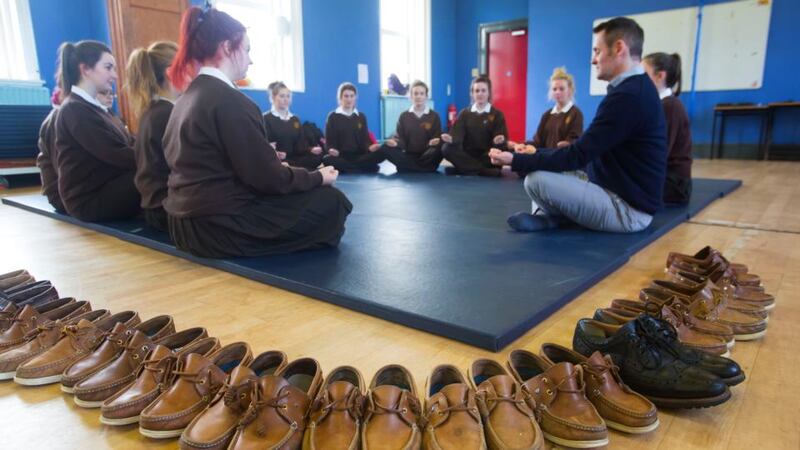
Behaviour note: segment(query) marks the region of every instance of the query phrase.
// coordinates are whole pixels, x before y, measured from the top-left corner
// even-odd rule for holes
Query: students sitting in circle
[[[385,142],[383,150],[388,160],[396,166],[398,172],[435,172],[443,158],[441,147],[441,121],[438,113],[430,109],[427,104],[429,92],[428,87],[424,82],[417,80],[412,83],[409,92],[412,103],[411,108],[401,114],[398,120],[394,136]]]
[[[642,230],[650,224],[654,213],[661,207],[666,165],[666,130],[664,116],[657,91],[640,64],[644,34],[636,22],[628,18],[616,18],[594,27],[594,54],[592,62],[597,68],[599,79],[609,81],[608,93],[599,105],[595,118],[583,135],[570,145],[561,149],[538,149],[532,154],[510,153],[492,149],[489,155],[495,165],[511,164],[513,171],[528,173],[523,184],[532,201],[533,213],[521,212],[509,217],[508,222],[513,229],[520,231],[536,231],[554,228],[566,220],[594,230],[629,233]],[[585,170],[588,180],[563,172]]]
[[[261,112],[256,104],[236,88],[234,80],[244,79],[250,63],[250,43],[244,26],[227,14],[212,8],[191,7],[183,14],[178,53],[168,72],[170,80],[183,93],[176,102],[166,128],[163,143],[167,163],[170,169],[167,198],[164,203],[172,238],[178,248],[203,257],[257,256],[337,246],[344,232],[344,222],[353,207],[343,194],[331,186],[339,174],[333,167],[314,171],[283,165],[267,139]]]
[[[139,213],[140,196],[134,185],[135,162],[133,148],[133,139],[124,127],[96,97],[99,91],[111,91],[117,78],[116,63],[111,51],[105,44],[94,41],[82,41],[75,44],[69,42],[62,44],[59,50],[59,61],[63,92],[66,97],[56,117],[56,135],[55,142],[59,192],[66,211],[72,216],[85,221],[98,221],[129,218]]]
[[[535,148],[563,148],[574,142],[583,133],[583,115],[579,108],[574,104],[574,94],[575,90],[573,76],[565,71],[565,67],[557,67],[550,78],[548,98],[555,103],[552,109],[547,110],[542,116],[533,139],[525,143]],[[523,152],[528,151],[525,146],[521,149],[517,146],[509,145],[515,149]]]
[[[272,106],[270,111],[264,113],[263,117],[268,139],[277,152],[279,158],[291,166],[305,168],[312,171],[319,167],[322,161],[322,148],[318,146],[309,147],[304,134],[300,118],[289,111],[292,101],[292,92],[283,82],[275,81],[268,86]]]
[[[691,170],[692,162],[692,139],[688,115],[682,103],[678,98],[681,92],[681,59],[678,54],[655,53],[645,56],[642,65],[658,89],[665,115],[667,131],[667,147],[668,151],[666,177],[664,188],[664,199],[665,203],[684,204],[689,202],[692,190]]]
[[[141,195],[141,204],[147,224],[156,229],[163,231],[168,229],[167,216],[162,204],[167,196],[167,182],[170,172],[166,161],[162,142],[168,121],[179,93],[166,76],[167,69],[172,63],[178,49],[174,42],[160,41],[152,44],[148,47],[135,49],[130,56],[126,70],[128,83],[125,87],[131,112],[138,122],[138,131],[134,147],[137,168],[134,182]]]
[[[379,170],[378,164],[387,159],[379,144],[371,142],[366,116],[356,109],[357,89],[352,83],[344,82],[338,87],[337,96],[339,107],[328,115],[325,126],[326,154],[323,159],[323,165],[331,166],[344,173],[351,173],[360,172],[373,173]]]
[[[493,166],[489,158],[488,153],[490,148],[505,145],[508,133],[505,118],[502,112],[491,105],[491,80],[485,76],[479,76],[471,81],[470,92],[473,104],[460,112],[456,121],[449,133],[442,133],[441,138],[444,143],[442,151],[444,156],[454,166],[445,170],[448,175],[460,174],[465,175],[501,176],[501,169]]]

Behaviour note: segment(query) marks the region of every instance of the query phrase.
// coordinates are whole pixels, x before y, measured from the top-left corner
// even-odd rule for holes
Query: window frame
[[[424,67],[419,79],[423,81],[428,85],[429,93],[433,92],[432,72],[431,21],[432,0],[421,0],[423,3],[424,25],[423,39],[422,46],[424,55],[422,60]],[[407,44],[411,43],[408,34],[402,34],[392,29],[384,28],[382,21],[382,15],[380,11],[380,6],[381,0],[379,0],[379,49],[381,48],[384,35],[388,35],[406,37]],[[380,87],[382,95],[385,95],[384,90],[388,88],[385,86],[387,74],[383,73],[382,61],[379,61],[379,71],[381,80]],[[413,45],[408,45],[409,51],[413,51]],[[415,80],[411,79],[406,81],[410,83]],[[405,0],[395,0],[405,2]]]
[[[39,68],[35,37],[30,9],[29,0],[0,0],[1,1],[16,4],[17,15],[16,22],[19,26],[19,36],[22,46],[21,52],[25,65],[25,71],[28,77],[27,79],[4,78],[0,78],[0,83],[7,85],[40,86],[44,85]]]

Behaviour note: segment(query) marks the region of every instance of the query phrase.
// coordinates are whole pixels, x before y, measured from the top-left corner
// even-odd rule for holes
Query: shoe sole
[[[107,417],[100,415],[100,422],[103,424],[113,426],[120,426],[133,424],[139,422],[140,417],[139,415],[132,417],[123,418],[117,419],[105,418]]]
[[[730,358],[731,354],[731,352],[729,350],[724,353],[719,356],[721,356],[726,358]]]
[[[61,381],[62,375],[60,374],[47,377],[35,378],[21,378],[14,375],[14,382],[21,385],[28,386],[39,386],[52,384],[57,383]]]
[[[13,379],[15,375],[15,371],[11,371],[13,372],[8,372],[0,373],[0,381],[8,380],[12,380]]]
[[[543,432],[543,435],[545,439],[550,441],[555,444],[568,447],[575,448],[592,448],[604,446],[607,446],[609,442],[608,438],[597,440],[583,441],[571,440],[567,439],[559,438],[550,434]]]
[[[659,408],[672,409],[689,409],[706,408],[716,406],[726,402],[731,396],[731,391],[728,388],[724,393],[717,396],[711,397],[688,399],[665,398],[649,396],[644,395]]]
[[[91,409],[100,408],[104,402],[105,401],[85,401],[80,399],[74,396],[73,400],[76,405],[83,408]]]
[[[658,428],[661,422],[657,419],[654,423],[647,426],[641,427],[633,427],[622,424],[608,420],[609,419],[604,419],[608,428],[620,431],[631,434],[643,434],[648,433]]]
[[[728,349],[732,349],[735,345],[735,337],[734,340],[733,340],[726,342],[726,345]]]
[[[748,341],[755,340],[761,338],[766,334],[767,330],[764,330],[756,333],[746,334],[736,334],[734,338],[738,341]]]
[[[740,373],[740,374],[734,377],[726,378],[720,378],[721,382],[722,381],[729,386],[734,386],[739,384],[745,380],[745,375],[744,373]]]
[[[182,434],[184,429],[174,430],[151,430],[140,427],[139,431],[143,436],[154,439],[168,439],[180,437]]]
[[[66,386],[62,384],[60,387],[60,390],[65,393],[70,394],[74,394],[74,388]]]

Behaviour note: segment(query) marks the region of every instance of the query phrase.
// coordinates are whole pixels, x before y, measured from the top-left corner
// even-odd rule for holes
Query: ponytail
[[[661,52],[648,54],[643,60],[657,71],[664,71],[666,75],[665,83],[667,87],[672,88],[674,97],[680,96],[682,85],[682,72],[681,68],[682,64],[680,55],[678,53],[668,54]]]
[[[199,66],[205,61],[215,57],[220,43],[230,41],[232,50],[238,49],[242,42],[246,29],[241,23],[226,13],[210,7],[201,7],[192,6],[184,13],[180,26],[180,34],[178,44],[179,49],[175,57],[174,62],[167,72],[168,78],[177,89],[182,91],[196,77]]]
[[[126,70],[127,78],[125,89],[129,97],[130,103],[134,116],[139,117],[151,104],[154,97],[166,87],[167,80],[166,75],[167,68],[171,65],[178,49],[176,43],[165,41],[160,41],[152,44],[147,48],[139,48],[133,51],[129,58]]]
[[[73,86],[79,83],[81,79],[81,64],[91,67],[95,66],[105,52],[111,54],[111,50],[104,44],[98,41],[84,40],[75,44],[68,42],[62,43],[58,50],[58,83],[62,89],[64,98],[70,94]]]

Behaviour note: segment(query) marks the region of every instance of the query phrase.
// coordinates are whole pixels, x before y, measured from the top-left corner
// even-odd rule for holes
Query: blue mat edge
[[[434,334],[496,352],[501,350],[536,325],[573,300],[580,294],[626,263],[633,255],[671,230],[684,221],[696,215],[689,213],[678,216],[671,222],[624,252],[617,258],[609,262],[606,267],[562,297],[561,301],[552,303],[548,308],[528,318],[507,332],[498,336],[494,336],[417,315],[412,315],[400,310],[377,305],[369,300],[338,294],[315,286],[297,282],[284,278],[253,270],[230,261],[201,258],[179,250],[169,245],[127,233],[99,224],[84,222],[65,215],[42,210],[14,201],[14,197],[5,197],[1,199],[3,204],[82,227],[193,262],[317,299],[361,313],[430,333],[431,328],[437,330]],[[703,201],[697,211],[699,213],[714,201],[738,189],[742,184],[741,180],[725,180],[735,182],[729,191],[720,191],[718,196]]]

